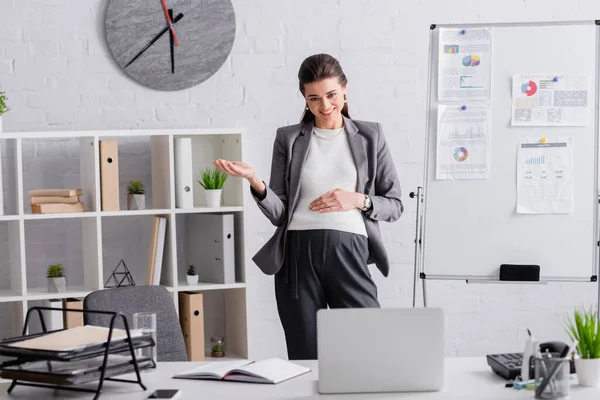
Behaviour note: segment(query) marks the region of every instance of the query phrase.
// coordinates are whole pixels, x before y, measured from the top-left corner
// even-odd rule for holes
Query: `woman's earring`
[[[309,110],[309,107],[307,105],[306,110]]]

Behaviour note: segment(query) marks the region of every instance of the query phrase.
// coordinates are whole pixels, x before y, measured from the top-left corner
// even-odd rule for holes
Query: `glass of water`
[[[150,312],[133,313],[133,326],[135,330],[140,330],[143,335],[151,336],[154,342],[153,346],[136,349],[136,357],[138,360],[142,358],[151,358],[156,366],[157,360],[157,338],[156,317],[156,313]]]

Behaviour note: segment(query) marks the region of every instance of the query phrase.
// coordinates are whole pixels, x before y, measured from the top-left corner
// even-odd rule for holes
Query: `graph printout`
[[[534,141],[523,139],[519,144],[517,166],[517,213],[528,214],[572,214],[574,201],[573,190],[573,179],[572,138],[568,138],[549,142]]]
[[[488,179],[489,175],[490,156],[489,139],[489,106],[485,104],[470,104],[464,105],[438,105],[436,173],[436,179]]]
[[[489,100],[491,95],[492,37],[492,29],[486,26],[481,28],[440,28],[439,38],[438,93],[438,101]]]
[[[511,126],[588,126],[590,117],[590,100],[589,80],[587,76],[543,75],[513,75],[512,102],[512,111]]]

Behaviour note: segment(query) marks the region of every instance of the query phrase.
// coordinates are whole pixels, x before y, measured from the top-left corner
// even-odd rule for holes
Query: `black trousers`
[[[275,291],[279,316],[285,333],[289,360],[308,359],[317,359],[317,339],[316,312],[322,308],[351,308],[380,307],[377,297],[377,288],[371,277],[367,264],[368,250],[368,239],[362,235],[333,230],[305,230],[301,231],[288,231],[285,261],[283,267],[275,276]]]

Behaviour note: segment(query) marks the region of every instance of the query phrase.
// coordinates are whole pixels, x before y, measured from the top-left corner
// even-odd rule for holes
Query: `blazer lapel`
[[[308,123],[303,125],[303,127],[300,132],[293,145],[290,172],[290,199],[291,201],[289,205],[288,216],[288,223],[290,220],[296,206],[300,190],[301,177],[303,169],[308,153],[312,133],[313,123]]]
[[[355,124],[348,118],[344,116],[344,125],[346,129],[347,137],[357,172],[357,186],[356,191],[360,193],[364,193],[366,183],[367,171],[367,166],[365,142],[364,143],[363,137],[357,134],[358,130]]]

